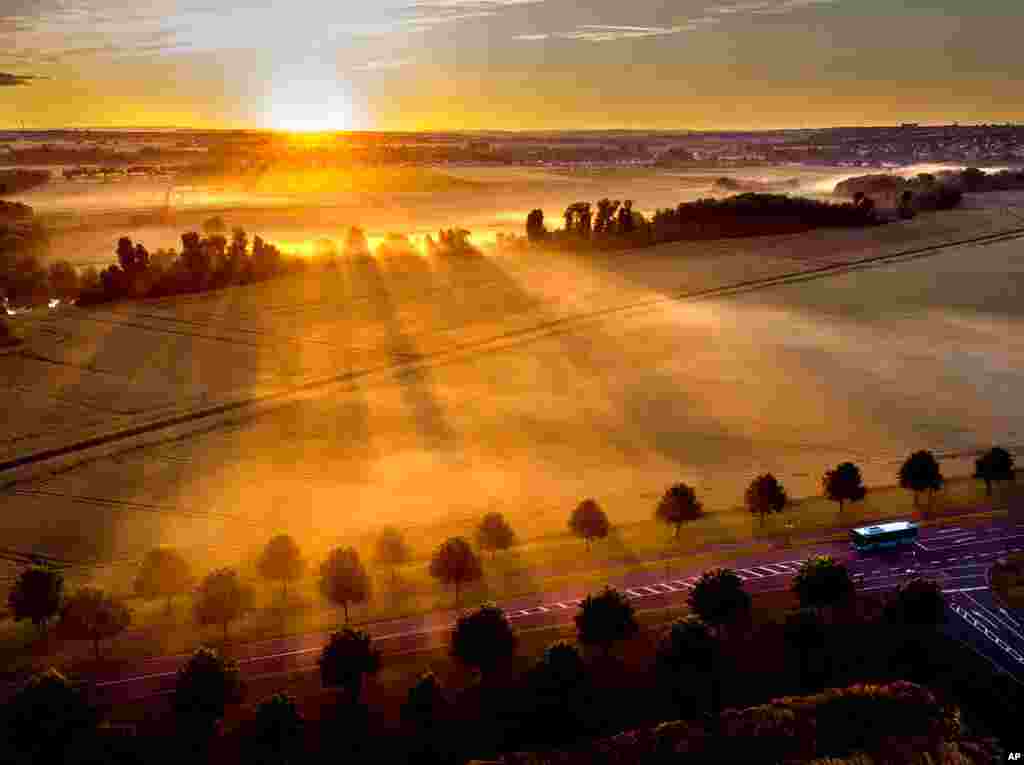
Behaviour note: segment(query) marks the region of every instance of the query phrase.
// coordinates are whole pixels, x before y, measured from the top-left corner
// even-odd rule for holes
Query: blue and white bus
[[[865,527],[855,528],[850,530],[851,547],[858,552],[867,552],[909,546],[913,546],[918,537],[918,525],[908,521],[896,521]]]

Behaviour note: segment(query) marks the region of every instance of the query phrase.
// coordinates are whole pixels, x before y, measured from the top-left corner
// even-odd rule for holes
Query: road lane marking
[[[966,610],[955,604],[950,604],[951,609],[953,610],[972,626],[983,634],[1019,663],[1024,665],[1024,656],[1007,644],[1002,639],[995,635],[983,624],[972,617],[966,611]]]
[[[1001,616],[971,596],[967,595],[968,599],[975,604],[996,624],[1008,630],[1016,636],[1019,640],[1024,641],[1024,635],[1020,632],[1012,625],[1005,622]]]

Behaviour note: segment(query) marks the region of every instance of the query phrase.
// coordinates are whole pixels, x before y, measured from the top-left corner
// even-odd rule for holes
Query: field
[[[595,579],[612,559],[639,560],[666,543],[666,533],[649,522],[656,498],[675,481],[692,482],[713,514],[689,536],[706,541],[751,538],[750,518],[730,513],[753,475],[771,470],[795,497],[817,494],[821,471],[844,459],[858,461],[869,484],[892,485],[900,461],[911,449],[932,448],[949,476],[970,472],[973,451],[998,442],[1012,449],[1022,444],[1019,282],[1024,278],[1021,241],[958,247],[916,261],[718,297],[686,299],[704,290],[1019,227],[1019,198],[1001,198],[998,207],[974,200],[964,210],[873,229],[658,247],[638,252],[582,256],[548,253],[461,258],[404,257],[353,261],[324,279],[305,277],[183,298],[15,317],[25,345],[0,357],[0,375],[8,405],[3,459],[232,401],[240,408],[145,434],[44,468],[10,472],[1,498],[3,547],[13,556],[37,552],[82,565],[78,573],[125,592],[135,560],[157,543],[183,547],[200,568],[249,560],[274,532],[293,533],[314,562],[336,543],[367,547],[384,523],[403,527],[423,557],[448,533],[466,533],[487,509],[504,511],[524,542],[522,565],[479,595],[523,591],[558,572]],[[590,495],[603,505],[620,531],[605,560],[586,565],[564,530],[569,510]],[[430,607],[445,597],[410,570],[412,596],[401,608]],[[825,524],[806,504],[793,514],[806,529]]]

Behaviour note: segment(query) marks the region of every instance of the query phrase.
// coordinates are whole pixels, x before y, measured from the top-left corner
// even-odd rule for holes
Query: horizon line
[[[909,129],[962,128],[1024,128],[1024,123],[1006,122],[953,122],[928,123],[904,122],[863,124],[838,124],[809,127],[749,128],[724,127],[720,128],[638,128],[634,127],[608,128],[476,128],[454,129],[349,129],[301,131],[261,127],[201,127],[173,125],[131,126],[0,127],[1,133],[108,132],[167,132],[212,133],[257,133],[295,135],[361,135],[370,134],[393,135],[452,135],[497,134],[521,135],[538,134],[577,134],[640,133],[673,135],[737,133],[748,134],[766,134],[788,132],[810,132],[832,130]]]

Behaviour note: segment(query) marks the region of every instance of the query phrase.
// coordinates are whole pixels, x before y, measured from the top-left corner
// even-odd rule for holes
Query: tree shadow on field
[[[757,446],[748,436],[730,429],[711,413],[704,398],[687,393],[674,369],[655,355],[639,364],[630,354],[634,349],[646,353],[644,336],[637,332],[621,334],[614,316],[584,323],[572,321],[555,323],[542,337],[556,342],[559,354],[549,358],[544,372],[556,395],[578,403],[580,415],[593,436],[601,445],[616,450],[632,464],[642,464],[652,451],[672,463],[700,468],[720,466],[725,459],[754,460]],[[539,308],[540,301],[526,293],[518,281],[507,273],[496,259],[489,257],[437,258],[455,282],[462,278],[475,285],[481,284],[521,306]],[[553,312],[541,310],[537,323],[559,319]],[[679,349],[667,346],[665,361],[672,363]]]
[[[367,287],[374,317],[385,325],[387,347],[390,358],[395,365],[404,365],[395,372],[395,379],[399,382],[402,399],[412,416],[417,432],[431,451],[451,458],[458,447],[458,436],[448,420],[443,405],[435,395],[432,375],[426,366],[403,366],[416,363],[423,356],[413,339],[403,328],[397,304],[391,294],[385,274],[374,256],[352,256],[349,262],[350,275],[354,285]],[[414,272],[410,278],[419,279],[421,275]]]

